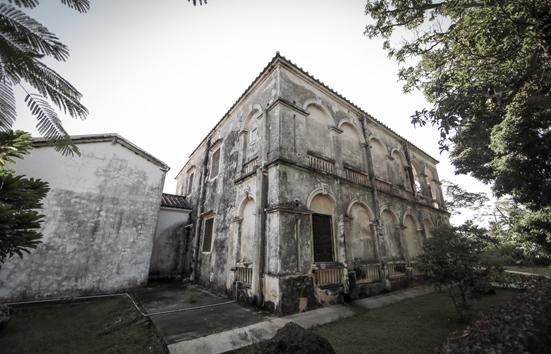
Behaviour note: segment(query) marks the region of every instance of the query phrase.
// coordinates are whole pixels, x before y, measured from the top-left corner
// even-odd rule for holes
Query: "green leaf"
[[[42,96],[35,94],[28,94],[25,99],[26,102],[31,112],[36,118],[38,122],[36,126],[40,134],[50,141],[57,151],[59,151],[64,155],[70,155],[79,154],[78,147],[72,143],[70,137],[64,129],[56,112]]]

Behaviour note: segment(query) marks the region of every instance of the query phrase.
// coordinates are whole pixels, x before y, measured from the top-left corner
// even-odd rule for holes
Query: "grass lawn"
[[[517,266],[506,266],[505,268],[508,270],[522,272],[532,273],[536,274],[543,275],[551,276],[551,266],[535,266],[531,267]]]
[[[81,302],[67,303],[45,303],[16,307],[16,312],[6,329],[0,332],[0,352],[4,354],[13,353],[165,353],[165,349],[152,324],[138,314],[127,299],[118,297]]]
[[[329,340],[337,353],[431,353],[436,346],[441,345],[451,331],[460,329],[465,326],[457,322],[456,315],[452,302],[446,295],[435,293],[408,300],[370,311],[314,329],[314,331]],[[493,306],[507,301],[518,292],[510,290],[498,290],[496,295],[488,295],[473,303],[475,311],[483,311]]]

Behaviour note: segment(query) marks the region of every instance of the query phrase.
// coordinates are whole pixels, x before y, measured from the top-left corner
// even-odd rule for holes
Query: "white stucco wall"
[[[156,277],[169,277],[177,275],[183,271],[184,264],[183,263],[187,255],[185,253],[189,246],[189,230],[184,227],[189,224],[190,216],[190,210],[178,209],[174,209],[162,207],[159,213],[153,249],[151,258],[150,275]]]
[[[42,244],[22,259],[12,258],[5,263],[0,270],[0,299],[15,299],[114,291],[143,283],[147,280],[155,228],[157,220],[165,173],[160,166],[149,161],[117,143],[106,142],[80,143],[81,157],[65,157],[48,147],[34,148],[29,156],[15,164],[16,173],[42,179],[50,183],[50,190],[43,202]]]

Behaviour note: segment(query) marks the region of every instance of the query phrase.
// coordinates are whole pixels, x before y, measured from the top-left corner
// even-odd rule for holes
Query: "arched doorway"
[[[335,259],[334,244],[333,217],[335,212],[335,202],[331,197],[322,194],[318,194],[311,200],[309,208],[312,212],[312,230],[313,254],[314,262],[318,263],[329,262],[333,262]]]

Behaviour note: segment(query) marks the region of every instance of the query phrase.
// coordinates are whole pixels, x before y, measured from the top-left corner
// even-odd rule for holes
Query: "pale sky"
[[[362,32],[370,19],[364,13],[365,0],[210,0],[207,6],[195,7],[186,0],[92,0],[90,12],[82,15],[60,4],[60,0],[43,0],[38,8],[28,12],[61,38],[70,49],[71,57],[67,63],[49,63],[84,94],[83,102],[91,112],[86,121],[63,117],[64,126],[70,134],[117,133],[171,166],[165,184],[165,192],[175,193],[174,178],[193,150],[267,64],[277,51],[353,102],[440,161],[438,168],[440,179],[452,180],[473,191],[488,191],[487,187],[468,176],[455,176],[446,155],[439,154],[437,143],[438,135],[434,127],[412,128],[409,117],[412,112],[428,105],[420,93],[404,94],[397,79],[397,66],[382,49],[382,40],[368,39]],[[18,105],[19,117],[15,127],[36,133],[34,120],[23,103],[21,95]]]

